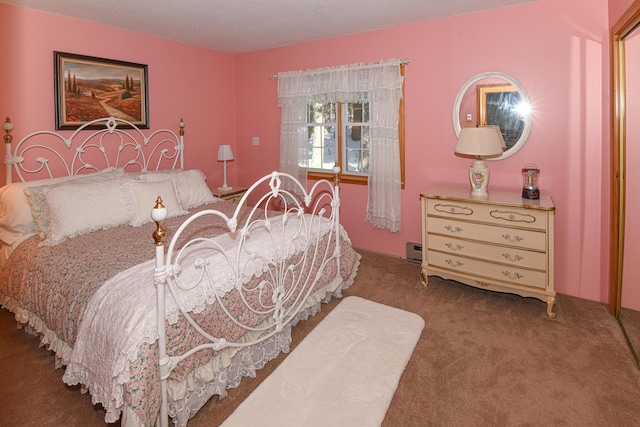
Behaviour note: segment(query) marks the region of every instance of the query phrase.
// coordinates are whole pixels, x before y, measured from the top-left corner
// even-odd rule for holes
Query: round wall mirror
[[[531,111],[529,97],[520,83],[513,78],[501,72],[486,72],[475,75],[462,86],[455,99],[452,116],[455,133],[458,137],[462,127],[481,125],[496,125],[500,127],[506,146],[503,155],[486,160],[497,160],[504,159],[513,155],[523,146],[529,135],[531,127]]]

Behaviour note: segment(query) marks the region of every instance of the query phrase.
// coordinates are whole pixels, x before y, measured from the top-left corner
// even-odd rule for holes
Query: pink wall
[[[150,129],[169,128],[177,131],[180,118],[186,122],[185,135],[186,140],[185,161],[189,167],[202,169],[208,177],[211,186],[222,185],[222,168],[215,160],[218,145],[235,141],[234,56],[123,30],[17,7],[0,4],[0,49],[3,53],[0,68],[0,118],[10,116],[15,126],[14,137],[19,138],[35,130],[55,128],[53,81],[53,50],[145,64],[148,66]],[[229,184],[235,184],[235,163],[229,162]],[[0,185],[4,185],[5,175],[3,164]]]
[[[15,135],[54,126],[52,52],[56,50],[149,64],[151,127],[174,127],[181,116],[187,121],[187,167],[203,169],[216,187],[223,170],[213,159],[219,143],[231,143],[237,160],[229,164],[229,184],[248,184],[269,171],[278,168],[280,111],[277,107],[277,81],[269,79],[276,72],[405,57],[411,62],[406,68],[406,188],[403,192],[403,227],[399,233],[373,229],[364,220],[366,187],[354,185],[342,185],[343,221],[356,247],[403,256],[406,241],[421,241],[419,195],[429,184],[467,185],[468,160],[453,156],[455,137],[451,121],[452,106],[459,87],[476,73],[494,70],[512,75],[527,89],[534,106],[533,126],[529,141],[514,157],[490,164],[493,179],[489,188],[521,191],[521,166],[532,161],[541,168],[540,190],[552,196],[556,204],[556,289],[562,293],[605,302],[608,297],[607,271],[608,257],[609,95],[608,0],[540,0],[533,3],[338,38],[234,56],[130,32],[0,4],[0,47],[3,53],[0,71],[0,118],[10,114],[16,126]],[[251,145],[252,136],[260,137],[260,146]]]
[[[519,81],[529,93],[534,107],[533,126],[529,141],[515,156],[490,164],[492,175],[490,188],[521,192],[520,168],[531,161],[541,168],[540,187],[542,192],[552,196],[556,204],[556,288],[558,292],[607,302],[609,137],[608,112],[608,5],[606,0],[543,0],[527,4],[403,26],[395,28],[240,55],[236,57],[237,149],[242,161],[237,177],[241,184],[248,184],[265,170],[278,167],[279,143],[279,111],[276,106],[277,82],[269,78],[277,72],[404,57],[411,62],[406,68],[406,187],[403,193],[403,225],[399,233],[373,229],[365,220],[366,187],[343,184],[343,221],[355,246],[404,257],[406,241],[421,242],[421,230],[419,195],[428,185],[441,184],[467,186],[468,160],[454,156],[455,136],[451,121],[452,106],[459,87],[475,74],[493,70],[507,73]],[[260,136],[261,146],[251,146],[251,136]]]
[[[609,23],[611,28],[624,13],[635,1],[637,2],[638,0],[609,0]]]

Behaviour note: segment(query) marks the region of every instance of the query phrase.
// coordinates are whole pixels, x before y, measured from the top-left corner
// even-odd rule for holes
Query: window
[[[331,171],[337,159],[336,144],[336,130],[338,126],[337,113],[337,103],[316,103],[308,105],[307,114],[308,142],[308,169],[319,172],[326,171]],[[304,162],[302,160],[300,166],[305,167]]]
[[[369,103],[316,103],[308,106],[307,122],[308,132],[308,168],[310,173],[331,173],[336,162],[343,168],[343,175],[351,175],[364,177],[368,176],[369,142]]]
[[[309,179],[330,179],[334,176],[332,170],[336,162],[341,168],[341,182],[367,185],[369,170],[369,143],[370,139],[369,124],[370,113],[372,108],[368,102],[356,102],[340,103],[328,102],[309,104],[307,110],[308,146],[308,166],[300,162],[301,167],[307,167]],[[399,136],[402,187],[404,188],[404,96],[400,103]],[[400,75],[404,75],[404,67],[402,66]]]
[[[340,182],[364,184],[368,186],[365,220],[372,223],[373,227],[398,232],[401,227],[401,190],[404,186],[405,173],[404,169],[404,64],[404,60],[390,60],[372,64],[354,64],[322,69],[278,73],[278,103],[281,108],[280,169],[298,178],[305,187],[308,179],[333,179],[333,174],[328,170],[337,162],[341,170]]]
[[[369,103],[348,103],[345,109],[343,108],[344,113],[343,117],[345,141],[343,155],[345,170],[347,174],[359,174],[368,175],[369,169]]]

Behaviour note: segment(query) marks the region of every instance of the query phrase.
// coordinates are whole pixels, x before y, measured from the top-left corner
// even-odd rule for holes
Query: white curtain
[[[308,162],[308,145],[306,121],[307,104],[292,104],[282,105],[280,153],[280,171],[287,173],[297,178],[306,189],[307,187],[307,180],[306,169]],[[287,183],[283,183],[286,189],[292,191],[296,194],[299,192],[297,188],[293,188]]]
[[[278,99],[282,112],[280,169],[295,176],[306,176],[306,165],[308,157],[306,134],[306,110],[308,104],[319,102],[369,102],[370,120],[370,138],[368,198],[365,220],[371,222],[374,227],[397,232],[401,226],[401,184],[398,127],[399,115],[399,103],[402,96],[403,77],[400,72],[400,60],[390,60],[372,64],[357,64],[306,71],[283,72],[278,74]]]

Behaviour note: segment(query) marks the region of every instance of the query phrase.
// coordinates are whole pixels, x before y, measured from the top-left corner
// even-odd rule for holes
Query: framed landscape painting
[[[60,52],[54,52],[54,71],[55,81],[54,86],[56,118],[56,129],[75,129],[93,120],[106,117],[114,117],[126,120],[141,128],[149,128],[147,65]]]

